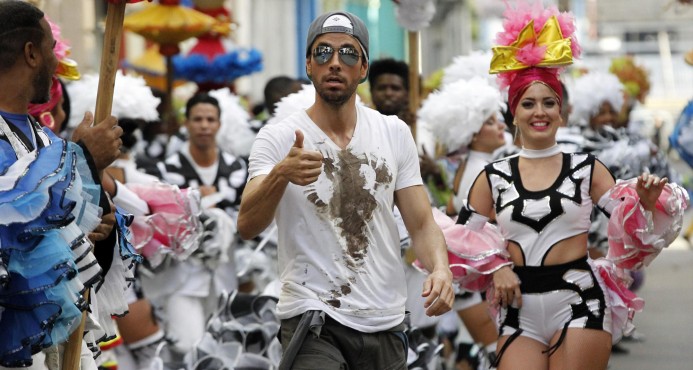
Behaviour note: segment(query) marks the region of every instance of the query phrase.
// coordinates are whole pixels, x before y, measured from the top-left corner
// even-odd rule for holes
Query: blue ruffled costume
[[[69,335],[79,324],[85,304],[82,294],[87,287],[97,283],[101,278],[101,270],[91,251],[91,245],[85,237],[100,222],[99,187],[92,177],[82,149],[74,143],[65,142],[46,129],[36,141],[41,141],[38,150],[21,152],[8,140],[0,140],[0,251],[0,349],[0,366],[31,366],[31,356],[44,348],[66,341]],[[7,139],[7,125],[2,119],[3,131],[0,135]]]

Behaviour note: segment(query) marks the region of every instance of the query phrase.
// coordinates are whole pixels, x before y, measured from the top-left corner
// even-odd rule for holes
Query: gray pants
[[[344,326],[325,314],[323,326],[317,331],[319,335],[315,335],[316,330],[310,330],[306,333],[302,343],[293,360],[289,362],[288,367],[295,370],[319,369],[330,370],[403,370],[407,369],[406,358],[407,354],[404,330],[405,325],[399,325],[391,330],[373,333],[364,333]],[[281,342],[283,346],[285,356],[290,343],[298,327],[302,316],[301,315],[281,321]]]

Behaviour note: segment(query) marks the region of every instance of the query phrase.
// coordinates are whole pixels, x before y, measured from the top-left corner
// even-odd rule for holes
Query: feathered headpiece
[[[500,93],[497,87],[490,85],[487,79],[480,77],[475,77],[470,80],[460,80],[444,86],[441,90],[431,93],[425,101],[419,111],[418,116],[432,132],[438,141],[444,144],[449,152],[466,148],[471,142],[474,134],[478,133],[486,120],[500,111],[504,104]]]
[[[255,135],[249,124],[250,116],[246,109],[241,105],[241,101],[239,97],[231,92],[228,88],[209,91],[209,95],[217,99],[221,108],[221,115],[220,119],[221,125],[217,137],[217,144],[225,151],[237,156],[247,156],[250,152]]]
[[[445,85],[461,80],[470,80],[475,77],[487,78],[491,82],[491,86],[495,84],[495,78],[488,73],[489,64],[492,58],[492,54],[489,52],[474,51],[468,55],[462,55],[454,57],[453,62],[445,68],[443,73],[442,84]]]
[[[54,48],[54,52],[59,63],[58,64],[55,74],[60,77],[71,80],[76,80],[80,78],[80,73],[77,67],[77,63],[68,57],[70,54],[70,47],[67,42],[62,36],[60,27],[49,19],[47,19],[56,43]]]
[[[572,110],[570,118],[572,124],[576,124],[582,126],[588,125],[590,118],[599,112],[601,106],[604,102],[608,102],[616,112],[620,111],[624,102],[623,89],[623,85],[616,76],[610,73],[600,72],[590,72],[576,80],[573,89],[571,89],[571,96]]]
[[[558,77],[560,68],[572,64],[574,58],[580,56],[581,50],[574,34],[575,28],[573,15],[567,12],[560,12],[555,5],[544,9],[540,1],[532,5],[520,1],[515,9],[509,6],[504,13],[503,31],[498,34],[496,41],[498,46],[494,47],[490,70],[490,74],[499,74],[499,78],[501,87],[509,87],[509,95],[510,109],[514,113],[520,95],[532,82],[540,81],[548,85],[562,101],[562,91]]]
[[[159,117],[157,107],[162,101],[153,95],[152,91],[146,84],[143,78],[124,75],[118,70],[116,76],[112,109],[112,115],[118,118],[142,119],[146,121],[157,121]],[[71,99],[71,111],[69,123],[69,128],[74,128],[81,122],[86,111],[94,112],[96,104],[96,93],[100,76],[94,74],[84,75],[81,80],[67,84],[66,88]]]

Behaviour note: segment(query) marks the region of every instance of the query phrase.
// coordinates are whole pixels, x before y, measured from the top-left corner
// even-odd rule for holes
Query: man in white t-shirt
[[[234,220],[247,177],[247,166],[244,160],[221,150],[217,144],[216,137],[220,127],[221,108],[217,99],[205,93],[197,93],[186,102],[185,125],[190,137],[178,151],[167,158],[165,162],[157,164],[162,180],[183,188],[197,188],[200,192],[203,211],[201,217],[205,230],[201,245],[191,257],[182,262],[170,261],[166,268],[158,270],[152,278],[143,277],[143,289],[152,301],[164,306],[167,334],[175,340],[172,350],[183,354],[191,350],[204,333],[206,320],[215,308],[216,298],[222,291],[229,291],[239,288],[234,265],[232,247],[235,236]]]
[[[406,346],[403,331],[405,314],[406,284],[400,258],[399,238],[393,210],[395,204],[399,207],[418,257],[431,273],[424,282],[423,293],[427,315],[440,315],[451,309],[453,293],[445,243],[442,233],[433,220],[427,196],[422,184],[415,142],[406,124],[394,116],[384,116],[374,110],[355,104],[357,84],[365,80],[368,70],[368,31],[361,20],[348,12],[334,12],[319,16],[309,28],[306,55],[306,72],[316,88],[316,100],[314,105],[260,131],[250,154],[249,176],[238,219],[238,229],[244,239],[254,238],[275,219],[278,227],[279,258],[281,289],[277,311],[282,323],[281,336],[284,354],[280,368],[361,369],[406,369]]]

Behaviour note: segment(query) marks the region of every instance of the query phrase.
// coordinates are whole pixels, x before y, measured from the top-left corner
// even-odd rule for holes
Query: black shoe
[[[626,348],[619,343],[618,343],[614,345],[613,344],[611,351],[612,354],[623,355],[629,354],[630,350]]]

